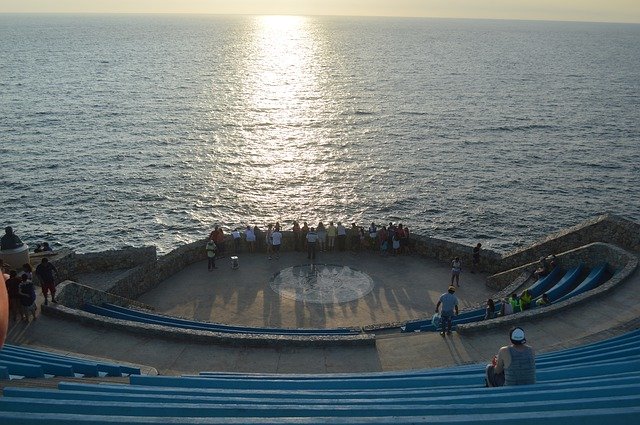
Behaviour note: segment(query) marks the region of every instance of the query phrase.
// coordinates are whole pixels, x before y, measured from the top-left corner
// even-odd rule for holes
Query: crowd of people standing
[[[391,222],[387,225],[377,225],[373,222],[366,228],[353,223],[348,228],[340,222],[330,221],[326,226],[321,220],[316,227],[305,222],[301,225],[295,220],[291,227],[293,250],[307,252],[309,259],[315,259],[317,252],[345,251],[350,250],[354,252],[365,251],[379,251],[382,256],[408,254],[412,252],[409,229],[404,225]],[[269,259],[279,259],[281,246],[284,240],[283,227],[277,222],[268,224],[265,230],[256,225],[252,226],[248,225],[243,229],[236,227],[231,232],[232,247],[228,251],[225,241],[228,239],[221,226],[216,225],[209,236],[206,250],[209,261],[209,270],[215,269],[215,258],[221,258],[230,253],[236,254],[240,252],[243,239],[248,253],[252,253],[264,249]]]
[[[56,280],[59,280],[58,271],[56,267],[45,257],[41,261],[34,271],[30,263],[25,263],[20,270],[1,268],[4,275],[8,298],[10,320],[17,321],[19,316],[24,321],[29,321],[29,316],[36,320],[36,293],[34,279],[35,277],[41,286],[45,306],[49,301],[49,293],[53,303],[58,303],[55,297],[56,291]]]
[[[383,255],[395,255],[411,253],[410,234],[407,226],[391,222],[387,225],[377,225],[373,222],[366,228],[353,223],[348,227],[341,222],[330,221],[326,226],[321,220],[316,226],[310,225],[306,222],[300,225],[298,221],[294,221],[291,230],[293,237],[293,250],[298,251],[306,251],[308,243],[307,236],[310,232],[316,233],[315,244],[318,252],[331,251],[361,251],[366,250],[379,251]],[[268,224],[264,231],[258,226],[247,226],[242,230],[236,227],[231,233],[231,238],[233,242],[233,252],[238,253],[241,248],[241,242],[244,238],[248,252],[253,252],[265,245],[268,255],[275,258],[283,241],[283,227],[278,222]],[[225,254],[225,234],[221,227],[216,225],[214,229],[210,234],[209,239],[215,242],[220,255]]]

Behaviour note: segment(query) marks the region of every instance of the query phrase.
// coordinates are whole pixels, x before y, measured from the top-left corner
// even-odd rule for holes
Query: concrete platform
[[[240,269],[231,269],[229,257],[217,260],[218,269],[208,273],[206,262],[196,263],[179,272],[142,296],[137,300],[154,307],[160,313],[197,320],[259,327],[312,328],[363,327],[374,324],[385,324],[432,316],[439,296],[448,289],[450,282],[450,267],[438,261],[411,256],[383,257],[377,254],[367,252],[359,253],[343,252],[321,253],[316,260],[316,264],[345,265],[369,275],[373,282],[373,290],[361,298],[349,302],[322,304],[294,300],[281,296],[268,285],[272,277],[281,270],[298,265],[309,264],[306,254],[295,252],[284,252],[278,260],[269,260],[265,254],[239,254]],[[457,293],[461,310],[483,302],[494,293],[484,285],[486,275],[463,273]]]
[[[279,296],[268,284],[272,276],[284,268],[307,263],[305,253],[283,253],[280,260],[268,260],[265,254],[240,255],[240,269],[232,270],[228,258],[218,260],[218,270],[209,273],[203,261],[181,270],[138,300],[156,307],[157,312],[201,320],[257,326],[308,327],[362,326],[409,320],[432,315],[439,295],[450,285],[449,264],[416,257],[381,257],[374,253],[340,253],[320,254],[317,263],[347,265],[367,273],[374,282],[373,290],[362,298],[345,303],[323,304],[301,302]],[[507,341],[507,330],[499,328],[462,337],[457,334],[444,338],[435,333],[402,334],[397,332],[379,334],[374,347],[282,348],[253,348],[182,342],[148,337],[106,329],[101,329],[43,315],[30,324],[18,323],[11,326],[8,342],[148,366],[165,375],[189,374],[206,371],[305,373],[362,372],[428,368],[486,361]],[[636,271],[629,279],[605,297],[568,310],[562,318],[554,317],[523,324],[529,343],[541,352],[572,346],[614,335],[638,326],[640,294],[640,272]],[[458,294],[462,308],[483,303],[493,293],[484,286],[485,275],[463,273]]]

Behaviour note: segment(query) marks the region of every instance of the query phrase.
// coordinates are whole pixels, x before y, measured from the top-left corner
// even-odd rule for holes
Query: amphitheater
[[[459,256],[465,265],[471,264],[472,247],[428,237],[412,237],[413,254],[381,257],[377,252],[321,252],[314,263],[292,248],[292,234],[285,234],[280,260],[269,260],[264,252],[249,254],[242,245],[235,269],[229,255],[217,261],[218,270],[207,271],[204,241],[196,241],[159,257],[154,246],[84,254],[63,250],[50,257],[64,279],[58,286],[58,304],[43,305],[36,321],[11,324],[6,346],[0,353],[0,368],[4,373],[0,412],[2,424],[64,423],[509,423],[513,421],[556,423],[635,423],[640,407],[639,255],[640,251],[640,224],[609,213],[558,232],[517,251],[506,254],[482,250],[480,273],[470,273],[465,266],[457,293],[462,314],[481,310],[487,298],[499,299],[533,285],[531,273],[539,256],[556,255],[561,269],[585,276],[606,263],[606,280],[595,287],[540,308],[489,320],[459,320],[452,336],[441,337],[429,324],[439,297],[449,287],[451,258]],[[536,385],[484,389],[483,367],[507,340],[508,329],[516,324],[526,330],[528,343],[538,352]]]

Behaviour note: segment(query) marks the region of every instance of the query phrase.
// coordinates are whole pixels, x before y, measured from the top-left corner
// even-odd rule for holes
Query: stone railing
[[[67,280],[57,285],[57,299],[58,303],[73,309],[82,309],[86,303],[99,305],[103,303],[109,303],[125,307],[128,306],[135,306],[153,311],[153,307],[138,302],[134,300],[109,293],[72,281]]]
[[[605,260],[616,273],[614,277],[595,292],[591,291],[574,298],[581,300],[601,293],[616,285],[638,264],[634,253],[640,252],[640,225],[614,215],[604,215],[553,235],[528,247],[504,256],[488,249],[482,249],[480,268],[485,272],[499,272],[488,278],[487,284],[498,291],[498,295],[517,289],[526,283],[539,257],[543,255],[556,254],[560,265],[568,267],[581,261],[591,268]],[[120,274],[106,293],[75,282],[65,282],[59,285],[58,299],[63,306],[80,309],[85,302],[98,304],[105,302],[126,306],[137,305],[150,309],[133,300],[189,265],[206,259],[206,238],[180,247],[158,258],[155,247],[125,248],[121,250],[79,255],[69,251],[63,251],[49,259],[56,265],[63,279],[73,280],[74,275],[80,273],[120,270],[127,270],[124,274]],[[420,256],[448,262],[458,255],[467,268],[472,262],[472,247],[440,239],[413,235],[411,239],[412,250]],[[484,326],[526,318],[527,312],[515,318],[505,317],[475,324],[461,325],[461,332],[467,332]],[[295,246],[293,232],[283,232],[282,250],[293,250]],[[227,253],[233,252],[233,239],[227,234],[225,245]],[[554,305],[536,312],[544,314],[553,314],[558,308]],[[248,247],[243,237],[240,243],[241,252],[248,252]],[[266,249],[262,239],[257,245],[257,249]],[[346,249],[350,249],[348,235]]]
[[[155,287],[160,283],[189,265],[206,259],[206,238],[180,247],[158,258],[155,247],[131,248],[87,254],[77,254],[69,252],[51,259],[61,272],[61,278],[73,280],[76,273],[129,269],[112,284],[109,292],[119,296],[133,299]],[[539,257],[566,252],[596,242],[608,242],[634,252],[640,251],[640,225],[620,217],[612,215],[603,215],[550,236],[528,247],[506,255],[487,249],[481,249],[480,269],[484,272],[498,273],[488,278],[488,286],[500,291],[513,282],[523,271],[533,269]],[[448,262],[458,255],[467,269],[471,266],[473,247],[449,241],[417,235],[413,235],[410,242],[412,250],[420,256]],[[284,231],[281,249],[286,251],[295,249],[294,232]],[[233,252],[233,241],[231,235],[226,235],[225,246],[227,253]],[[265,250],[264,233],[260,233],[257,243],[257,249]],[[240,243],[240,252],[248,252],[248,245],[242,236]],[[350,249],[350,238],[347,234],[346,249]],[[591,251],[580,251],[580,255]]]
[[[589,267],[593,267],[605,261],[609,264],[609,271],[614,274],[609,280],[596,288],[570,298],[564,301],[514,314],[489,320],[472,323],[458,325],[457,331],[462,334],[500,327],[510,326],[564,313],[573,304],[582,304],[588,301],[600,298],[622,284],[635,272],[639,262],[637,256],[611,244],[593,243],[582,249],[571,250],[558,256],[561,265],[568,267],[582,262]],[[512,285],[502,292],[509,293],[519,289]]]
[[[556,255],[556,260],[560,268],[567,269],[581,262],[587,267],[592,268],[603,262],[607,262],[612,270],[616,271],[621,269],[626,265],[629,260],[629,253],[613,245],[604,243],[597,242],[561,253]],[[500,290],[513,283],[520,275],[525,274],[529,277],[538,266],[538,261],[519,266],[509,270],[492,275],[487,278],[487,286],[493,289]]]
[[[640,252],[640,224],[615,215],[606,214],[584,222],[580,224],[553,234],[527,247],[505,255],[499,261],[499,271],[508,270],[526,264],[538,261],[540,257],[567,251],[596,242],[604,242],[618,246],[630,252]]]

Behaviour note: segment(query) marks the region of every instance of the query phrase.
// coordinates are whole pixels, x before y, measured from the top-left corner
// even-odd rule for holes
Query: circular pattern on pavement
[[[274,275],[270,282],[271,288],[285,298],[312,303],[323,304],[343,303],[361,298],[372,291],[374,284],[372,279],[365,273],[347,266],[326,264],[305,264],[284,269]]]

